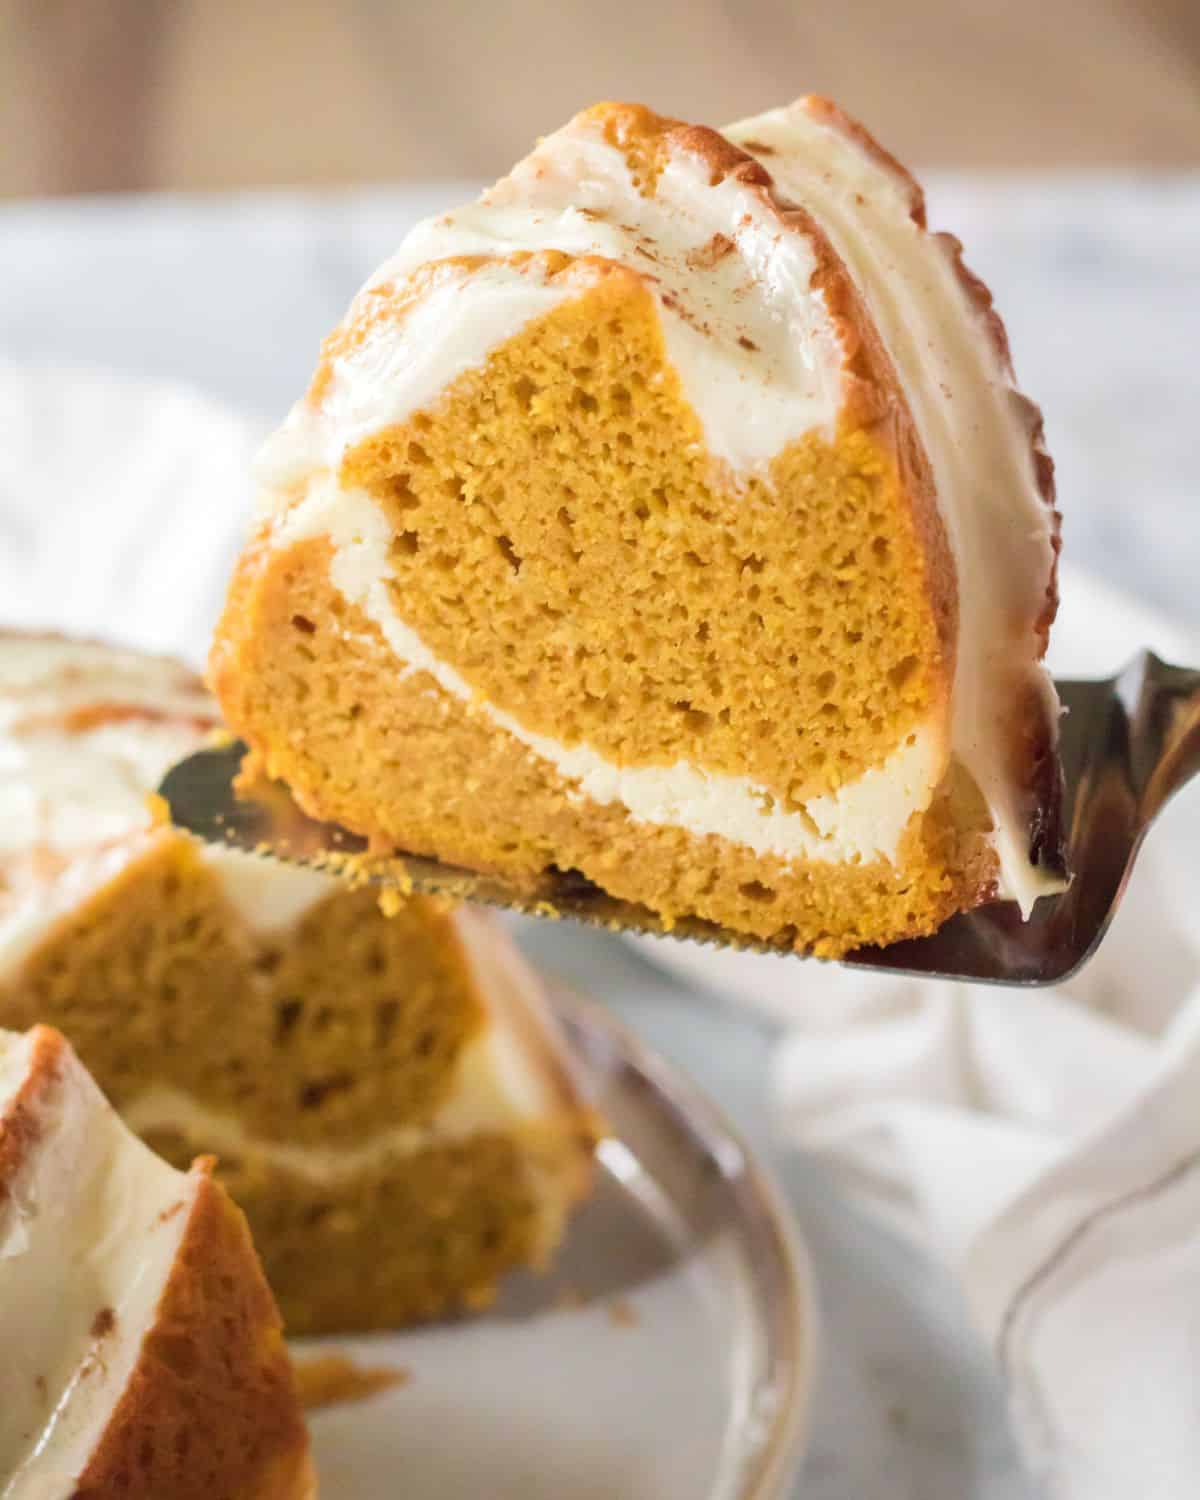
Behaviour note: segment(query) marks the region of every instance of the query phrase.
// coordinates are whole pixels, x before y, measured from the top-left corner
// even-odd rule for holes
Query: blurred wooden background
[[[270,183],[305,184],[495,175],[577,108],[600,97],[634,98],[691,119],[718,124],[810,90],[834,94],[902,156],[919,164],[990,167],[1200,164],[1200,0],[691,0],[228,0],[0,0],[0,196],[165,188],[212,189]]]

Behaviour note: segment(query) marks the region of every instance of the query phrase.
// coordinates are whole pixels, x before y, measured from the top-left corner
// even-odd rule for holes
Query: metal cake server
[[[1040,899],[1027,922],[1013,903],[998,902],[954,918],[931,937],[855,951],[842,963],[926,976],[1014,985],[1048,985],[1064,980],[1092,956],[1113,917],[1145,833],[1168,798],[1200,771],[1200,671],[1174,667],[1145,651],[1113,679],[1060,681],[1057,685],[1065,710],[1060,746],[1065,782],[1064,823],[1073,882],[1063,894]],[[343,830],[305,817],[282,787],[272,786],[253,798],[233,791],[244,747],[236,744],[195,754],[169,771],[160,789],[175,824],[203,839],[306,865],[363,852],[363,842]],[[661,935],[669,931],[647,908],[612,898],[575,872],[547,874],[534,888],[515,888],[498,879],[416,856],[400,855],[367,865],[372,881],[429,894],[442,894],[542,916],[563,916],[614,930]],[[758,952],[780,952],[779,948],[696,918],[677,918],[668,935]]]

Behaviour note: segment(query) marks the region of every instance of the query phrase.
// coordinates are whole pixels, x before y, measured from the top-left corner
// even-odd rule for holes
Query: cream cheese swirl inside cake
[[[242,562],[212,657],[213,680],[231,722],[311,811],[390,844],[523,878],[568,869],[664,913],[687,911],[825,954],[930,930],[953,911],[999,895],[1030,906],[1063,883],[1057,828],[1057,700],[1041,661],[1053,612],[1057,522],[1038,414],[1014,389],[1002,327],[951,240],[927,232],[918,187],[863,131],[823,101],[807,100],[716,134],[621,105],[597,105],[548,138],[481,200],[418,226],[366,285],[326,347],[309,391],[262,454],[263,527]],[[485,829],[460,794],[465,774],[492,815]]]

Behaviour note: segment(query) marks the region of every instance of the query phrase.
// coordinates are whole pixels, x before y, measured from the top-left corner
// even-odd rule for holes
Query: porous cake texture
[[[43,1020],[63,1029],[129,1127],[177,1166],[215,1152],[218,1177],[246,1212],[290,1334],[384,1327],[489,1299],[501,1274],[517,1265],[545,1266],[589,1180],[596,1123],[578,1089],[539,982],[498,927],[480,914],[415,899],[384,917],[371,890],[351,890],[333,877],[195,843],[152,817],[147,797],[171,763],[203,745],[217,724],[216,709],[193,674],[170,662],[86,642],[0,635],[0,1025],[19,1030]]]
[[[211,678],[229,721],[250,744],[256,769],[286,782],[308,812],[393,847],[496,873],[535,890],[548,872],[570,872],[667,917],[691,913],[786,946],[827,955],[932,931],[949,915],[999,895],[1030,905],[1061,885],[1055,692],[1040,663],[1054,610],[1057,522],[1038,412],[1014,391],[1003,329],[952,240],[927,233],[919,188],[863,131],[826,102],[809,99],[718,133],[625,105],[598,105],[549,138],[480,201],[419,226],[368,283],[325,345],[311,388],[264,452],[262,526],[240,562],[211,657]]]
[[[305,1500],[316,1492],[306,1433],[276,1307],[255,1254],[245,1218],[211,1176],[211,1163],[202,1160],[184,1174],[157,1158],[122,1125],[59,1032],[40,1026],[23,1035],[0,1031],[0,1492],[9,1500]]]

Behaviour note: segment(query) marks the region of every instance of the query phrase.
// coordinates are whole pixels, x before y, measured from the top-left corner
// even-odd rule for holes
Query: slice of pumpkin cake
[[[484,1301],[512,1266],[545,1264],[562,1235],[569,1208],[586,1192],[594,1128],[539,982],[499,927],[478,913],[414,899],[386,918],[370,890],[351,890],[333,877],[199,844],[152,819],[147,798],[172,762],[202,746],[219,720],[196,676],[174,662],[68,639],[0,634],[0,1026],[21,1030],[43,1020],[64,1031],[126,1123],[176,1166],[215,1152],[219,1177],[246,1213],[291,1334],[377,1328]]]
[[[1014,390],[1003,328],[952,239],[927,232],[917,184],[860,129],[824,101],[806,100],[718,134],[624,105],[597,105],[551,136],[481,200],[417,227],[367,284],[326,344],[310,389],[262,455],[265,515],[238,569],[211,656],[211,678],[230,724],[250,743],[258,770],[286,782],[306,810],[373,841],[534,884],[548,871],[577,872],[610,893],[668,916],[692,913],[787,946],[829,955],[931,931],[952,913],[1000,896],[1023,904],[1060,887],[1055,693],[1041,662],[1056,601],[1057,518],[1038,412]]]
[[[278,1316],[243,1216],[211,1176],[211,1162],[199,1161],[185,1174],[157,1158],[123,1126],[59,1032],[40,1026],[23,1035],[0,1031],[0,1492],[8,1500],[166,1500],[305,1500],[316,1493],[307,1437]]]

